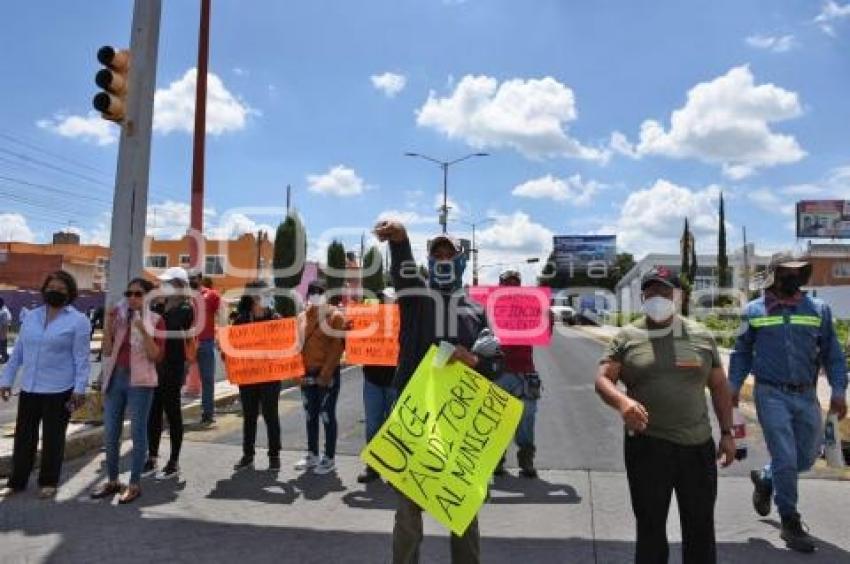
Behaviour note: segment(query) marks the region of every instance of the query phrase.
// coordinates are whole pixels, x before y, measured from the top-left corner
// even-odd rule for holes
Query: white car
[[[573,307],[569,305],[566,298],[554,298],[550,307],[551,312],[555,321],[559,321],[570,325],[574,325],[576,315]]]

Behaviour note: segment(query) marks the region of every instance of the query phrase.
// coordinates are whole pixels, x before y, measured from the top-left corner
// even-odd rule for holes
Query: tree
[[[274,245],[273,265],[275,273],[286,272],[286,276],[275,276],[274,281],[275,287],[289,292],[291,297],[281,296],[275,296],[275,309],[282,317],[293,317],[296,313],[296,307],[293,290],[299,285],[302,277],[306,258],[306,232],[297,213],[291,212],[277,229]]]
[[[340,290],[343,286],[345,282],[346,254],[343,244],[339,241],[333,240],[329,246],[327,252],[327,258],[325,275],[328,291],[331,296],[340,296]]]
[[[718,268],[718,283],[720,288],[729,288],[731,285],[731,276],[728,259],[726,243],[725,212],[725,206],[722,192],[720,195],[719,210],[718,243],[718,256],[717,260]]]
[[[692,257],[695,261],[695,255],[693,251],[693,238],[689,228],[688,218],[685,218],[683,233],[680,243],[681,253],[680,279],[682,287],[683,296],[682,307],[682,314],[687,316],[689,312],[689,304],[691,291],[693,283],[693,277],[695,273],[692,267]]]
[[[377,246],[372,246],[364,255],[362,270],[363,274],[362,283],[363,290],[373,294],[377,294],[385,289],[385,281],[382,256]]]

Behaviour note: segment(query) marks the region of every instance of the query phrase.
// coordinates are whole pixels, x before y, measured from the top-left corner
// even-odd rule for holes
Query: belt
[[[779,390],[786,393],[802,394],[815,387],[815,383],[807,384],[784,384],[766,380],[757,380],[756,383],[761,385],[765,385]]]

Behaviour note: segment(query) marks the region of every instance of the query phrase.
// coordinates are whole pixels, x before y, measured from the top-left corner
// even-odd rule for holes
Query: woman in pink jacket
[[[119,503],[123,504],[132,502],[141,495],[140,480],[147,453],[147,424],[154,391],[158,383],[156,363],[161,357],[163,349],[162,341],[154,338],[154,329],[164,330],[160,317],[145,307],[145,297],[153,288],[153,284],[139,277],[129,283],[124,299],[110,312],[103,341],[103,360],[102,389],[105,395],[104,416],[105,446],[108,481],[90,494],[93,499],[107,498],[120,493]],[[125,410],[128,406],[130,413],[132,444],[131,473],[129,486],[125,488],[119,481],[119,468],[120,446]]]

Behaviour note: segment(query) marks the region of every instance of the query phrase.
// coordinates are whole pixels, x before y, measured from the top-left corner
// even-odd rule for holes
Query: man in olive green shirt
[[[681,518],[683,563],[716,563],[714,512],[717,488],[717,458],[726,467],[734,461],[735,445],[731,436],[732,414],[731,398],[714,339],[704,327],[676,314],[681,294],[679,280],[666,269],[656,268],[645,276],[642,283],[645,316],[619,332],[611,341],[601,361],[596,383],[597,392],[606,403],[620,412],[626,429],[625,460],[633,509],[637,524],[636,564],[667,563],[669,555],[666,526],[672,492],[676,493]],[[722,430],[718,454],[713,441],[705,395],[706,387],[710,388],[714,409]],[[625,383],[626,394],[617,387],[618,381]]]

